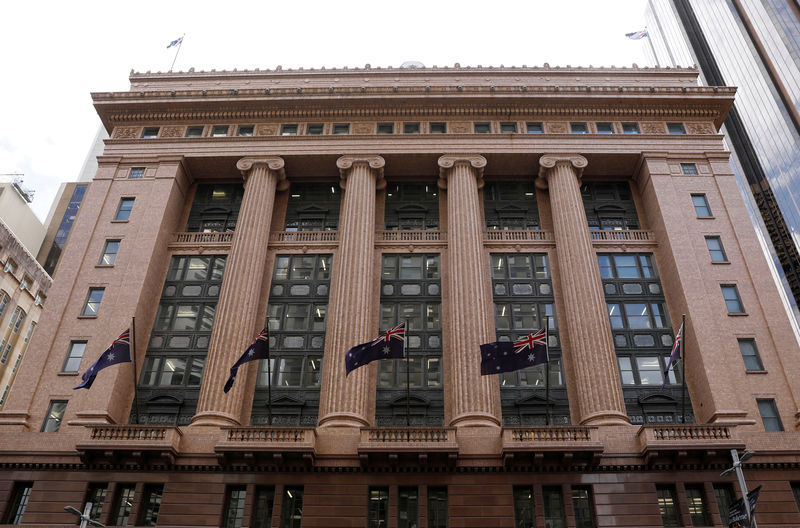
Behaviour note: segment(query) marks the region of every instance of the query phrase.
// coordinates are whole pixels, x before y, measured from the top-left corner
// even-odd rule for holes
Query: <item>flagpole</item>
[[[269,338],[268,336],[267,347],[267,357],[268,385],[268,425],[271,426],[273,421],[272,412],[271,385],[273,381],[271,377],[271,361],[269,347]]]
[[[134,408],[135,424],[139,425],[138,404],[138,400],[137,395],[138,391],[137,386],[137,372],[136,359],[135,336],[135,315],[131,322],[131,330],[130,335],[133,370],[134,404]]]
[[[683,333],[681,337],[680,347],[681,349],[682,378],[682,423],[685,424],[686,390],[685,364],[686,362],[684,345],[686,338],[686,330],[685,323],[686,315],[682,313],[682,325]]]
[[[185,35],[185,33],[184,33],[181,38],[179,43],[178,43],[176,52],[171,66],[168,72],[172,72],[175,63],[182,44],[183,39]]]
[[[550,316],[546,315],[545,337],[547,356],[548,361],[545,364],[545,373],[546,395],[546,425],[549,426],[550,424],[550,384],[549,380],[550,374],[549,366],[550,368],[549,345],[549,324]]]
[[[406,361],[406,375],[407,387],[406,409],[407,427],[410,427],[410,357],[408,356],[407,347],[409,325],[408,318],[405,321],[405,329],[403,342],[404,350],[404,354]]]

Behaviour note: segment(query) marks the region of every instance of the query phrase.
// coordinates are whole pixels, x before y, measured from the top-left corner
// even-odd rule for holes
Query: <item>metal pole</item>
[[[80,518],[81,520],[80,524],[80,528],[87,528],[88,522],[90,515],[93,503],[88,501],[85,506],[83,514]]]
[[[271,426],[273,421],[272,410],[271,386],[273,381],[271,375],[271,361],[269,349],[269,338],[268,336],[267,347],[267,355],[266,362],[267,360],[268,388],[268,425]]]
[[[138,394],[137,383],[137,372],[135,338],[135,317],[132,317],[130,333],[131,349],[133,369],[134,405],[134,410],[135,424],[139,425],[138,403],[137,392]]]
[[[686,386],[685,367],[686,363],[685,352],[685,344],[687,331],[685,324],[686,316],[682,313],[682,331],[680,347],[682,371],[682,424],[686,423],[685,417],[686,397]]]
[[[550,316],[546,314],[545,338],[548,361],[545,364],[545,373],[546,395],[546,425],[549,426],[551,421],[550,406],[550,381],[549,383],[550,374],[549,341],[549,324]]]
[[[733,467],[735,471],[743,500],[751,528],[758,528],[751,512],[748,494],[748,490],[741,467],[741,463],[736,449],[732,449],[731,454],[733,461]]]
[[[175,55],[171,66],[168,72],[172,72],[175,63],[179,52],[182,45],[183,38],[185,37],[185,33],[184,33],[181,38],[180,42],[178,43]]]
[[[407,427],[410,427],[410,358],[408,354],[407,342],[408,338],[409,322],[407,318],[405,321],[405,327],[403,345],[404,343],[404,354],[406,361],[407,394],[406,403],[406,409]]]

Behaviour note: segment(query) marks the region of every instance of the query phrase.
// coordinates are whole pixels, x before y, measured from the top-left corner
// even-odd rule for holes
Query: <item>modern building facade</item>
[[[6,524],[72,524],[64,506],[93,502],[93,517],[107,525],[439,528],[449,526],[719,526],[737,492],[732,477],[719,477],[734,448],[758,452],[746,465],[749,483],[763,485],[760,526],[798,526],[800,351],[740,193],[719,131],[734,100],[734,88],[698,86],[694,69],[432,68],[366,68],[362,69],[131,74],[131,91],[93,94],[97,110],[110,136],[75,222],[43,317],[0,417],[0,508]],[[550,364],[501,375],[480,376],[480,343],[521,339],[548,324]],[[380,360],[344,376],[346,350],[408,320],[407,360]],[[135,318],[136,362],[103,369],[90,390],[72,391],[82,374]],[[270,329],[270,359],[243,366],[230,393],[222,392],[230,368],[264,326]],[[664,370],[685,313],[686,397],[681,369]]]
[[[39,249],[45,234],[45,228],[35,215],[30,207],[34,192],[26,188],[21,175],[0,175],[0,219],[29,253],[35,254]]]
[[[723,128],[732,155],[732,163],[753,219],[761,233],[777,279],[783,286],[790,309],[800,322],[800,223],[800,107],[800,8],[795,0],[649,0],[647,14],[649,38],[644,45],[652,63],[662,67],[698,65],[704,84],[715,86],[737,86],[737,98]]]

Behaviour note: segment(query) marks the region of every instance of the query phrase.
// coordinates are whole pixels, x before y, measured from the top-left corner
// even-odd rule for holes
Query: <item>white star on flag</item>
[[[390,352],[390,348],[388,346],[384,346],[383,349],[383,353],[388,355]]]
[[[252,349],[248,352],[248,356],[253,356],[255,353],[256,352]]]
[[[109,353],[107,357],[109,361],[113,361],[115,357],[116,356],[112,353]]]

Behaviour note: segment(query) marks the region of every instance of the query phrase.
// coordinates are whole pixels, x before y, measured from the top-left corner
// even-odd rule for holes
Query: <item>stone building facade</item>
[[[97,110],[110,136],[72,229],[78,236],[65,248],[39,329],[0,417],[0,508],[7,524],[70,524],[74,520],[62,507],[93,502],[95,518],[108,525],[437,528],[483,526],[719,526],[737,490],[731,477],[720,477],[734,448],[757,451],[745,466],[750,485],[763,484],[760,526],[797,526],[800,489],[798,414],[800,351],[739,193],[719,131],[734,98],[733,88],[698,87],[694,69],[545,68],[411,68],[131,74],[131,91],[93,94]],[[503,375],[480,376],[479,344],[520,338],[549,324],[550,364]],[[403,320],[408,320],[408,360],[381,360],[345,376],[344,353]],[[79,376],[134,319],[137,362],[103,369],[90,391],[71,391]],[[230,368],[264,325],[269,326],[271,359],[244,366],[229,394],[222,391]],[[686,398],[680,369],[664,372],[682,315],[686,314]]]

